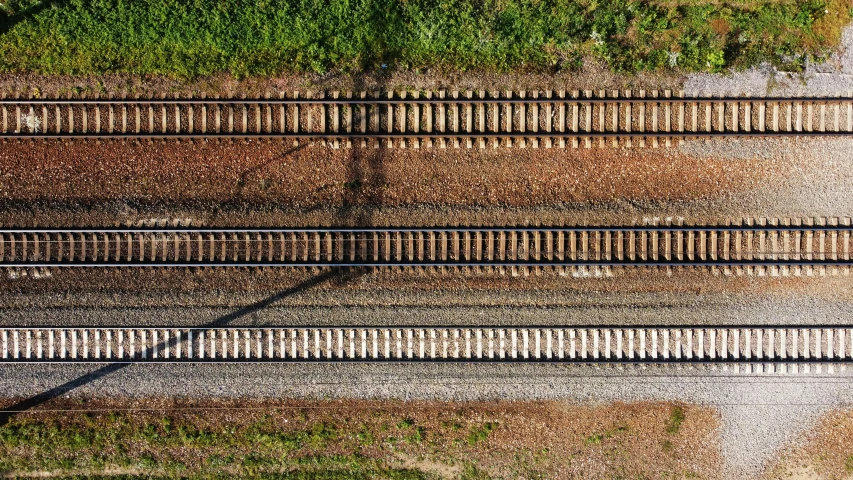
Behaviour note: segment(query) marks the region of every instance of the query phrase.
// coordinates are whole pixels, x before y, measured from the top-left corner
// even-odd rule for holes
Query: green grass
[[[679,432],[682,425],[685,419],[685,414],[683,408],[680,406],[674,406],[670,414],[670,417],[667,422],[666,429],[667,433],[672,434],[676,434]]]
[[[312,424],[307,428],[290,431],[281,431],[262,423],[243,428],[211,430],[200,429],[183,422],[174,428],[172,418],[164,417],[158,422],[136,426],[124,415],[105,421],[101,419],[62,425],[56,422],[18,419],[0,429],[0,473],[38,470],[59,472],[76,471],[101,471],[106,467],[143,471],[147,474],[169,478],[184,476],[189,473],[216,477],[224,472],[233,472],[252,477],[271,475],[275,478],[361,479],[365,478],[414,479],[429,478],[421,471],[388,467],[380,460],[355,453],[329,454],[330,447],[340,447],[340,434],[334,427],[322,422]]]
[[[482,426],[478,427],[472,427],[469,431],[467,440],[469,445],[474,445],[478,443],[486,440],[491,432],[497,427],[497,424],[492,422],[485,422]]]
[[[310,72],[354,73],[392,69],[455,71],[471,70],[504,71],[518,70],[551,71],[578,67],[583,58],[592,57],[605,61],[614,71],[629,72],[648,70],[719,71],[728,67],[746,67],[764,61],[795,70],[801,68],[806,56],[819,56],[837,43],[840,28],[851,19],[848,0],[761,1],[535,0],[55,0],[8,0],[0,5],[0,72],[30,71],[42,74],[93,74],[108,73],[157,74],[187,78],[227,71],[238,77]]]

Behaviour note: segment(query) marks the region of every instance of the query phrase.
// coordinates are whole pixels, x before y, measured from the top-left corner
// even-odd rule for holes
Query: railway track
[[[832,219],[760,220],[754,224],[721,226],[548,227],[355,228],[288,229],[258,228],[238,229],[194,228],[32,229],[0,230],[0,267],[282,267],[580,267],[691,266],[747,268],[784,274],[808,268],[835,268],[846,274],[853,263],[853,228],[849,218]]]
[[[216,362],[542,362],[568,363],[748,363],[771,364],[802,363],[848,363],[853,361],[853,328],[840,326],[709,326],[614,327],[608,326],[538,327],[342,326],[295,326],[291,327],[256,327],[144,328],[112,327],[0,328],[2,351],[0,363],[127,362],[181,363]]]
[[[389,146],[446,147],[529,146],[533,147],[668,146],[688,138],[799,136],[847,136],[853,134],[853,91],[849,97],[825,98],[687,98],[669,91],[560,91],[534,92],[369,92],[295,93],[289,97],[252,99],[0,99],[0,138],[273,138],[300,141],[321,141],[333,147],[367,146],[382,141]]]

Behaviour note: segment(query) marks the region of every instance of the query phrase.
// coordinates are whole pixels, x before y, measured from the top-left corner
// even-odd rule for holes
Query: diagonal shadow
[[[293,147],[279,154],[273,156],[265,162],[256,165],[243,171],[240,176],[236,185],[238,191],[232,195],[236,198],[241,195],[251,175],[262,170],[267,167],[307,147],[311,143],[306,141],[302,141],[299,146]]]
[[[375,213],[384,204],[387,183],[386,158],[389,154],[387,144],[379,144],[353,148],[347,166],[347,175],[348,179],[344,194],[343,203],[334,214],[336,223],[344,223],[356,226],[373,226]],[[353,268],[327,270],[291,288],[282,291],[200,326],[200,328],[217,328],[225,326],[240,318],[265,308],[284,298],[298,293],[330,280],[343,284],[350,282],[366,274],[368,270]],[[98,369],[0,410],[0,426],[6,425],[18,412],[31,409],[63,395],[71,391],[131,365],[133,363],[107,364]],[[302,148],[307,142],[299,147],[293,148],[263,164],[247,170],[240,176],[243,185],[250,175],[277,160]],[[153,346],[148,350],[161,349],[167,345],[171,347],[178,341],[173,336],[169,341]]]
[[[132,363],[112,363],[104,366],[79,377],[23,400],[0,410],[0,427],[5,426],[18,412],[31,409],[63,395],[79,387],[86,385],[103,377],[134,364]],[[345,282],[349,273],[345,270],[330,269],[312,277],[296,286],[278,292],[264,299],[241,308],[233,312],[200,326],[202,328],[217,328],[225,326],[238,319],[268,307],[281,299],[291,296],[330,280],[339,277]],[[171,347],[178,342],[174,337],[167,341],[151,347],[149,353],[155,349],[161,350],[167,346]]]

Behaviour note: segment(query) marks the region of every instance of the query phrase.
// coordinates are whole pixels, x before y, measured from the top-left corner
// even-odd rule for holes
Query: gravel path
[[[607,148],[581,149],[417,149],[357,148],[336,150],[318,145],[295,148],[278,141],[195,142],[191,143],[171,141],[35,142],[5,141],[0,149],[0,198],[9,202],[50,202],[92,204],[124,200],[130,203],[128,215],[134,203],[201,206],[236,205],[284,206],[297,209],[338,208],[338,213],[329,222],[351,222],[351,207],[361,205],[384,207],[420,205],[529,207],[613,202],[621,199],[633,201],[687,201],[713,197],[719,192],[741,192],[773,176],[772,164],[750,158],[740,160],[703,158],[702,162],[675,149],[612,150]]]

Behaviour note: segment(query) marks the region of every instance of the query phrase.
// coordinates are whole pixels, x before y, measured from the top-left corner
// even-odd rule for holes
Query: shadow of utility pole
[[[134,364],[132,363],[115,363],[106,365],[86,374],[65,383],[28,398],[0,410],[0,426],[4,426],[17,414],[33,408],[66,394],[71,391]],[[313,287],[337,277],[346,280],[349,274],[344,270],[329,269],[295,286],[276,293],[264,299],[246,306],[226,315],[220,317],[201,326],[201,328],[218,328],[223,327],[240,318],[268,307],[280,300],[299,293]],[[177,342],[175,338],[151,348],[163,349],[166,345],[172,346]]]

